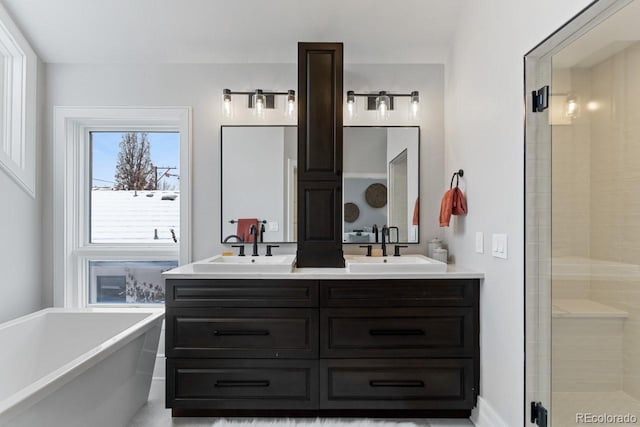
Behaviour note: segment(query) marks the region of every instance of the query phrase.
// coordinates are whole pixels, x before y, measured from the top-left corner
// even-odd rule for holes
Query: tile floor
[[[165,383],[161,380],[153,380],[148,403],[135,415],[130,424],[130,427],[211,427],[216,419],[214,418],[178,418],[172,419],[170,410],[164,408],[164,389]],[[403,420],[406,421],[411,421],[421,427],[472,427],[473,425],[469,420],[422,419]]]

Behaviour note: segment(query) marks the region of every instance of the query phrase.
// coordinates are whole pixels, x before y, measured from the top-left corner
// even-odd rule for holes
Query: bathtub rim
[[[147,332],[164,319],[165,313],[164,308],[92,308],[46,308],[0,324],[0,331],[22,323],[29,321],[49,313],[58,313],[62,314],[73,313],[103,313],[124,314],[138,313],[147,314],[147,316],[121,332],[111,337],[60,367],[16,392],[0,402],[0,422],[11,419],[21,411],[35,404],[56,390],[74,379],[87,370]]]

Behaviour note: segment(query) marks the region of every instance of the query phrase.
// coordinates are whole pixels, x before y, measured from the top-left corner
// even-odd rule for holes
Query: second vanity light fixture
[[[223,89],[222,103],[223,114],[227,119],[233,116],[232,99],[232,95],[242,95],[247,96],[248,100],[247,107],[253,110],[254,117],[263,118],[266,110],[276,108],[275,96],[285,96],[284,111],[285,116],[291,118],[295,117],[296,107],[296,98],[294,89],[286,92],[265,91],[261,89],[257,89],[253,92],[241,91],[233,91],[229,89]]]
[[[385,120],[389,118],[389,112],[394,110],[394,98],[401,97],[410,97],[409,112],[409,117],[413,119],[417,118],[419,109],[419,91],[414,91],[407,93],[389,93],[385,91],[379,91],[377,94],[373,93],[356,93],[352,90],[348,90],[346,100],[346,110],[349,118],[353,118],[355,114],[356,102],[356,97],[363,97],[367,99],[366,110],[375,110],[378,119]]]

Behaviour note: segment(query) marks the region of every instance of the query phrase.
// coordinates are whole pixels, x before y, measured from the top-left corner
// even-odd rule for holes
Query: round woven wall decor
[[[374,183],[367,188],[365,192],[365,198],[367,202],[371,207],[376,208],[381,208],[387,205],[387,188],[384,184],[380,183]]]
[[[348,202],[344,204],[344,218],[345,222],[351,223],[355,222],[358,218],[360,214],[360,212],[359,207],[354,203]]]

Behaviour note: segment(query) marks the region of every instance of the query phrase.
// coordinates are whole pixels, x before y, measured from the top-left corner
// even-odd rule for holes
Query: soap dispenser
[[[436,237],[428,242],[428,245],[427,254],[429,258],[434,258],[435,253],[436,249],[441,249],[442,247],[442,241],[438,238]]]

